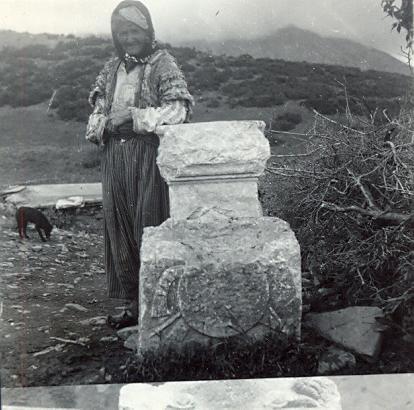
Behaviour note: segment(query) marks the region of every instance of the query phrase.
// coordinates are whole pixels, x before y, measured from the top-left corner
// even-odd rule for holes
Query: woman
[[[93,108],[87,128],[86,138],[102,147],[101,167],[103,195],[105,258],[109,297],[128,300],[126,308],[120,315],[108,317],[108,324],[117,329],[136,324],[138,316],[138,276],[140,264],[139,252],[143,227],[160,225],[169,215],[168,187],[160,175],[156,162],[159,140],[154,131],[158,125],[183,123],[188,120],[194,101],[189,92],[183,75],[172,56],[165,50],[159,49],[154,38],[154,30],[149,12],[141,2],[127,0],[120,3],[114,10],[111,20],[112,36],[118,56],[107,62],[95,82],[89,100]]]

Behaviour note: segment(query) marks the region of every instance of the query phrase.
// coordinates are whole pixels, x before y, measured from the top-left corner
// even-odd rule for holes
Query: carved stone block
[[[145,228],[143,245],[139,295],[140,307],[138,349],[140,353],[161,348],[184,349],[195,342],[207,346],[222,338],[237,336],[246,336],[253,340],[260,340],[264,335],[276,330],[288,335],[300,336],[301,292],[300,249],[295,237],[286,222],[276,218],[227,218],[223,215],[220,219],[208,212],[200,217],[174,222],[170,219],[158,228]]]

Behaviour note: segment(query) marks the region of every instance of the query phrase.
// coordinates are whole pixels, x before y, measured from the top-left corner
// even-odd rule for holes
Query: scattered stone
[[[0,267],[6,268],[8,267],[12,267],[10,268],[14,267],[14,264],[11,262],[1,262],[0,265]]]
[[[65,304],[65,307],[71,309],[83,312],[87,312],[88,310],[88,309],[78,304],[72,303],[69,303]]]
[[[42,246],[40,245],[33,245],[32,244],[31,249],[34,252],[38,252],[42,251]]]
[[[84,325],[98,326],[105,325],[106,323],[107,317],[105,316],[96,316],[98,317],[94,317],[84,320],[80,321],[81,324]]]
[[[329,296],[335,293],[336,291],[335,289],[329,288],[319,288],[318,291],[317,291],[320,296],[324,297]]]
[[[84,252],[85,253],[81,253],[77,252],[74,254],[83,259],[85,259],[89,258],[89,255]]]
[[[90,339],[87,337],[82,337],[76,340],[67,339],[58,337],[50,337],[51,340],[54,340],[59,341],[65,344],[74,344],[83,346],[87,346],[85,345],[90,342]]]
[[[49,330],[49,326],[42,326],[37,329],[37,330],[41,332],[45,332]]]
[[[376,320],[377,317],[383,317],[383,313],[381,309],[377,307],[371,307],[355,306],[335,311],[323,313],[311,313],[305,316],[305,322],[311,327],[317,330],[325,338],[341,345],[359,354],[373,358],[377,356],[381,348],[382,335],[379,331]]]
[[[69,250],[65,244],[59,244],[60,250],[62,253],[66,253],[70,251]]]
[[[12,273],[2,274],[3,279],[4,278],[9,277],[16,277],[27,276],[31,276],[31,273],[23,272],[16,272]]]
[[[356,363],[355,356],[351,353],[340,349],[335,347],[330,347],[327,351],[322,354],[319,360],[318,367],[318,374],[322,375],[331,373],[347,368],[349,369],[355,367]]]
[[[128,327],[118,330],[117,333],[118,337],[123,340],[127,340],[131,335],[137,335],[138,333],[138,325],[134,326]]]
[[[117,341],[118,339],[118,337],[114,336],[105,336],[100,339],[100,342],[107,343],[112,343]]]
[[[136,351],[137,349],[137,335],[135,334],[131,334],[126,340],[124,343],[124,347],[130,350]]]
[[[49,353],[54,351],[58,352],[62,351],[65,346],[65,344],[58,344],[54,346],[51,346],[41,351],[35,352],[33,355],[33,357],[35,357]]]
[[[70,284],[62,283],[57,283],[56,285],[61,287],[65,287],[69,289],[74,289],[74,285]]]
[[[112,375],[108,374],[106,374],[105,377],[105,381],[110,382],[112,381]]]

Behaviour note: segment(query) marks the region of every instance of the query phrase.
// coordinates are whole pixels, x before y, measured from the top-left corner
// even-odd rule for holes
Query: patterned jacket
[[[187,84],[184,77],[173,56],[166,50],[162,49],[155,52],[150,56],[142,69],[141,78],[135,98],[135,107],[141,109],[162,107],[163,105],[178,101],[185,103],[187,110],[185,121],[188,121],[191,115],[194,102],[193,98],[187,88]],[[117,71],[122,61],[117,56],[108,61],[97,77],[89,96],[89,102],[93,108],[93,112],[90,116],[88,126],[86,138],[92,142],[99,143],[102,135],[106,116],[110,113],[115,89]]]

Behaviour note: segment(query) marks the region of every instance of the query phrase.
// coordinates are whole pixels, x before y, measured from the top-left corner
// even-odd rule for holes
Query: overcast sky
[[[381,0],[144,0],[152,15],[157,37],[162,40],[172,43],[182,40],[202,38],[215,40],[228,37],[256,37],[273,31],[284,26],[291,24],[325,35],[348,38],[395,54],[399,53],[400,46],[404,44],[404,35],[390,32],[392,20],[384,16],[381,7]],[[81,34],[88,33],[110,33],[110,14],[120,0],[0,0],[0,28],[18,31]]]

